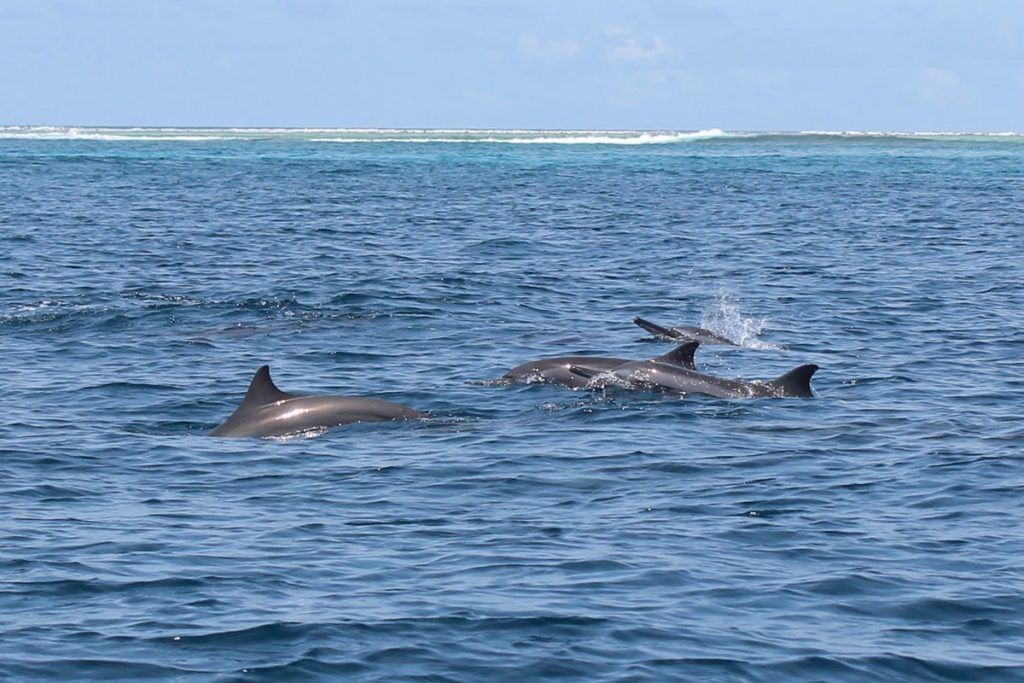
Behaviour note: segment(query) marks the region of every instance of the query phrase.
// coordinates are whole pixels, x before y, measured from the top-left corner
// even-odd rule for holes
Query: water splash
[[[714,301],[707,305],[702,313],[701,326],[728,338],[743,347],[760,350],[784,350],[782,346],[761,340],[760,335],[768,328],[767,319],[743,316],[739,303],[733,294],[724,292],[717,295]]]

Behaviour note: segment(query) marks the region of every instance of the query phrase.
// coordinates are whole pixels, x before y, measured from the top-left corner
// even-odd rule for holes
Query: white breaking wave
[[[502,144],[554,144],[575,145],[590,144],[625,145],[666,144],[730,136],[719,128],[692,132],[614,131],[529,131],[523,130],[437,131],[415,131],[416,135],[410,135],[411,131],[373,131],[384,134],[380,136],[369,135],[365,136],[353,135],[353,131],[344,131],[348,134],[343,137],[323,137],[312,140],[320,142],[353,143],[479,143]]]
[[[273,139],[297,141],[347,143],[421,143],[588,144],[609,144],[626,145],[663,144],[716,138],[731,135],[719,129],[695,131],[605,131],[498,129],[397,129],[373,128],[343,129],[321,128],[182,128],[43,126],[1,126],[0,139],[92,140],[99,141],[180,141],[185,142]]]
[[[1001,138],[1024,137],[1022,133],[1010,131],[997,132],[941,131],[842,131],[810,130],[780,135],[833,137],[842,138],[937,138],[941,139],[972,138]]]
[[[181,127],[0,126],[0,139],[53,140],[205,142],[238,140],[247,141],[275,140],[297,142],[356,143],[465,143],[571,145],[655,145],[717,140],[745,141],[826,138],[838,140],[875,139],[917,139],[979,141],[990,140],[1024,141],[1024,134],[1016,132],[838,131],[816,130],[793,132],[726,131],[716,128],[695,131],[478,129],[458,128],[447,129],[235,127],[221,128]]]
[[[0,139],[36,139],[69,140],[124,141],[132,140],[139,141],[198,141],[235,139],[236,136],[224,135],[222,131],[207,131],[190,129],[126,128],[94,128],[39,126],[2,126],[0,130]]]
[[[666,133],[644,132],[617,135],[607,134],[591,134],[559,136],[547,136],[531,138],[519,138],[508,140],[506,142],[523,143],[560,144],[660,144],[709,139],[727,136],[725,132],[719,129],[711,129],[695,132],[670,132]]]

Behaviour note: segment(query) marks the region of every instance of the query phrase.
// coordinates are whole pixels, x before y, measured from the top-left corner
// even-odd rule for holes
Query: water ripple
[[[0,351],[4,354],[5,418],[0,425],[0,593],[5,599],[0,678],[89,680],[492,679],[669,680],[1011,680],[1024,678],[1022,476],[1022,294],[1021,147],[1016,141],[789,136],[630,146],[391,143],[335,145],[249,133],[219,140],[0,139],[0,218],[9,248],[0,277]],[[584,354],[650,358],[660,345],[630,322],[638,314],[665,325],[701,325],[742,343],[741,348],[701,347],[698,367],[724,377],[768,378],[807,362],[819,364],[813,400],[741,401],[618,391],[590,392],[492,381],[528,358]],[[285,391],[370,395],[415,406],[430,418],[412,425],[359,425],[289,440],[211,439],[204,435],[237,406],[256,368],[265,363]]]

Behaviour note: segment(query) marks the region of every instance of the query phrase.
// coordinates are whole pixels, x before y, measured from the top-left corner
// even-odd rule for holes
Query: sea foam
[[[728,131],[718,128],[691,131],[673,130],[559,130],[440,128],[327,128],[233,127],[219,128],[185,127],[105,127],[40,125],[36,126],[0,126],[0,139],[51,140],[82,140],[112,142],[153,141],[182,142],[229,141],[234,140],[302,142],[357,143],[411,143],[415,144],[458,143],[569,145],[650,145],[712,141],[748,142],[786,140],[795,142],[815,140],[843,141],[899,139],[922,139],[946,141],[1024,140],[1024,134],[1012,131],[990,132],[868,131],[849,130],[845,131],[811,130],[795,132],[748,131]]]
[[[634,145],[674,143],[726,137],[731,135],[719,129],[691,131],[545,130],[511,129],[463,129],[311,128],[201,128],[42,126],[0,126],[0,139],[88,140],[103,141],[172,141],[188,142],[230,140],[274,140],[347,143],[478,143],[537,144],[603,144]]]

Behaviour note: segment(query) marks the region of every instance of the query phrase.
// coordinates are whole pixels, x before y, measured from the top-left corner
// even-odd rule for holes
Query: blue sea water
[[[1019,136],[452,131],[84,129],[0,127],[0,389],[0,679],[237,681],[334,680],[829,680],[1024,680],[1024,139]],[[529,358],[575,354],[651,357],[670,349],[630,323],[637,314],[663,324],[702,324],[743,344],[698,349],[698,367],[726,377],[771,378],[803,362],[820,364],[811,399],[731,400],[490,383]],[[308,439],[219,439],[206,436],[240,401],[255,370],[266,362],[285,391],[368,395],[404,403],[430,414],[425,422],[347,426]]]

